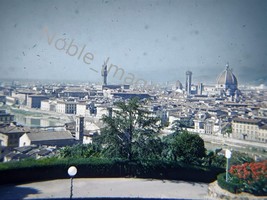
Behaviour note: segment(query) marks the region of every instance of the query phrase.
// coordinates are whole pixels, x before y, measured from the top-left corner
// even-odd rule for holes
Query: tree
[[[206,154],[206,151],[203,139],[198,135],[196,134],[191,134],[186,131],[181,131],[181,133],[176,135],[173,139],[171,143],[172,155],[173,153],[174,160],[179,160],[188,164],[195,164],[199,162]]]
[[[162,157],[163,144],[160,138],[149,138],[145,140],[144,140],[140,138],[140,139],[137,144],[137,142],[133,143],[133,157],[139,160],[160,160],[162,159],[161,155]]]
[[[216,167],[225,168],[226,164],[226,159],[224,155],[218,155],[218,153],[216,152],[223,150],[221,149],[217,149],[214,151],[209,151],[207,154],[203,164],[208,166],[212,166]]]
[[[223,136],[223,137],[227,134],[228,137],[230,137],[230,135],[232,132],[232,126],[230,125],[228,125],[226,129],[222,132]]]
[[[59,157],[64,158],[84,158],[95,157],[99,157],[100,155],[100,150],[95,145],[91,144],[76,144],[78,145],[68,146],[64,147],[60,149],[59,153]]]
[[[176,120],[172,122],[171,130],[175,132],[175,133],[179,133],[187,127],[186,124],[179,120]]]
[[[144,148],[144,144],[146,144],[149,140],[157,138],[159,131],[161,127],[159,122],[159,118],[153,116],[152,113],[146,110],[140,106],[140,101],[136,98],[132,98],[128,102],[124,101],[116,102],[113,111],[113,116],[107,116],[105,115],[101,118],[106,126],[101,130],[101,134],[94,141],[103,147],[104,154],[110,156],[115,157],[126,158],[132,161],[134,153],[135,151],[135,156],[139,156],[140,151],[141,152],[140,148]],[[133,147],[135,148],[133,151]]]

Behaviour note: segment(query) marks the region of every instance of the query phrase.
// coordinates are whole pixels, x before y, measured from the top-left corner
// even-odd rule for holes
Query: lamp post
[[[228,173],[229,169],[229,159],[231,158],[231,154],[232,152],[230,150],[226,149],[225,154],[226,160],[227,158],[226,169],[226,182],[228,182],[229,175],[229,171]]]
[[[71,178],[71,182],[70,193],[70,199],[72,199],[73,193],[73,178],[76,174],[77,172],[77,168],[74,166],[72,166],[68,168],[68,173]]]

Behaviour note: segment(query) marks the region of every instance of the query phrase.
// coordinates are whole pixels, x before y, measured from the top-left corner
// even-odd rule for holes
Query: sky
[[[263,0],[129,0],[103,0],[92,1],[48,0],[44,1],[30,0],[0,0],[0,79],[9,78],[22,79],[77,80],[93,82],[102,82],[101,69],[104,61],[108,59],[107,66],[116,65],[124,70],[124,75],[121,80],[110,73],[108,77],[108,84],[122,83],[127,76],[154,82],[162,82],[179,80],[184,84],[186,70],[193,71],[193,83],[215,83],[219,74],[225,69],[225,65],[229,63],[240,84],[267,84],[267,1]]]

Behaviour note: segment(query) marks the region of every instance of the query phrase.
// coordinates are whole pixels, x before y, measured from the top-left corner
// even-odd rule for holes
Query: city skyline
[[[193,71],[193,82],[216,83],[216,78],[225,68],[227,61],[240,83],[263,84],[267,85],[266,65],[267,61],[267,41],[265,36],[267,32],[266,12],[267,2],[261,0],[253,1],[249,0],[241,1],[202,1],[198,0],[182,1],[74,1],[67,1],[63,5],[62,1],[8,1],[0,0],[0,33],[1,37],[0,72],[0,78],[12,78],[64,80],[77,80],[93,82],[101,82],[101,68],[104,62],[108,57],[110,63],[124,69],[126,73],[130,73],[147,81],[157,82],[174,81],[179,80],[184,84],[186,70]],[[71,44],[76,45],[80,51],[85,46],[83,55],[79,58],[79,54],[71,55],[57,47],[55,43],[58,39],[65,39],[67,46]],[[86,62],[82,59],[86,52],[92,54],[90,62]],[[110,77],[108,83],[119,83],[119,79]],[[50,37],[43,32],[46,27]],[[49,40],[54,36],[55,40]]]

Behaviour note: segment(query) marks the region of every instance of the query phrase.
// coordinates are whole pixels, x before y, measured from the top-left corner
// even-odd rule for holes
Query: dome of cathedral
[[[234,87],[236,88],[238,84],[236,76],[234,75],[229,67],[228,63],[226,66],[226,69],[218,76],[217,81],[217,85],[223,87],[223,86],[227,88],[231,88]]]

